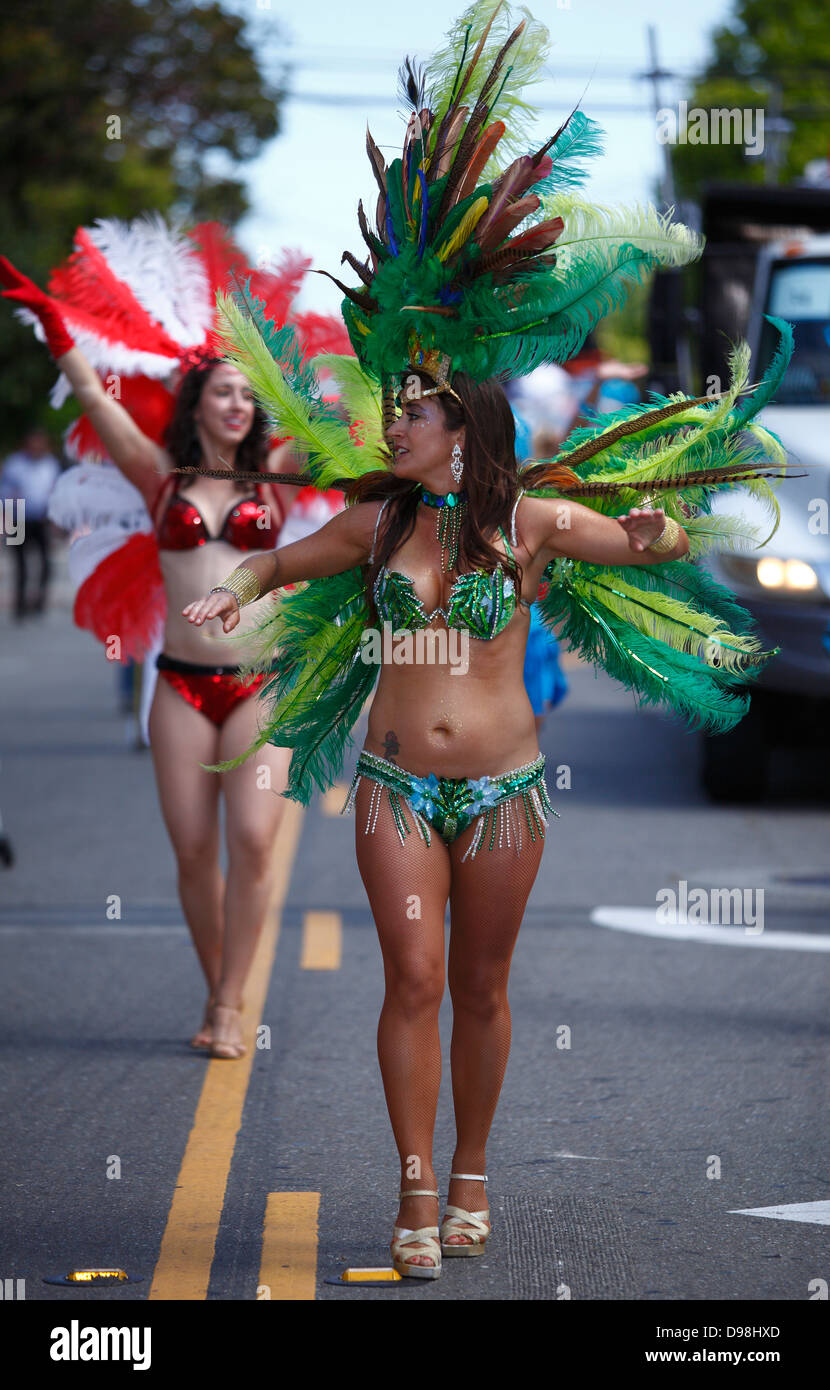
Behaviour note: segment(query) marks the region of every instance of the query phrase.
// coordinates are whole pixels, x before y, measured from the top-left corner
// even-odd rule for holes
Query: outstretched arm
[[[151,501],[161,477],[167,470],[167,456],[153,441],[143,434],[124,407],[107,394],[99,377],[67,330],[57,301],[53,300],[13,266],[5,257],[0,257],[0,283],[5,287],[2,297],[25,307],[38,316],[44,329],[47,345],[58,367],[66,376],[79,403],[96,430],[112,459],[130,481]]]
[[[69,381],[76,399],[93,426],[112,460],[128,480],[140,490],[148,502],[152,500],[161,479],[167,473],[169,466],[167,455],[158,445],[141,431],[127,410],[106,392],[98,375],[79,348],[74,346],[57,360],[57,365]]]
[[[253,573],[260,591],[247,596],[243,589],[243,603],[291,583],[339,574],[367,562],[371,549],[380,502],[367,502],[348,507],[310,536],[274,551],[252,557],[239,569]],[[196,600],[181,611],[196,626],[214,618],[221,618],[225,632],[231,632],[239,622],[240,604],[235,594],[223,589]]]
[[[606,516],[576,501],[563,499],[534,499],[536,514],[534,521],[540,548],[550,559],[565,556],[595,564],[614,566],[660,564],[681,558],[689,552],[689,542],[685,531],[678,525],[676,542],[670,550],[656,551],[650,548],[661,536],[668,520],[663,509],[634,508],[618,517]]]

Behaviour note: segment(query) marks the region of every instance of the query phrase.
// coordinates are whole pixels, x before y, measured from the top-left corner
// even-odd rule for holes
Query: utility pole
[[[653,108],[655,119],[655,132],[659,113],[662,108],[659,84],[661,78],[670,78],[674,75],[669,71],[660,68],[657,51],[657,31],[654,25],[648,24],[647,31],[650,63],[652,69],[641,76],[652,83]],[[674,205],[675,198],[671,151],[671,142],[666,141],[662,146],[663,154],[663,171],[660,187],[660,194],[664,210]]]
[[[674,337],[677,377],[681,389],[690,394],[694,393],[692,360],[685,313],[681,313],[675,321],[676,327]],[[661,79],[671,79],[674,75],[671,71],[662,69],[659,62],[656,26],[649,24],[647,30],[650,70],[640,75],[651,82],[655,125],[655,138],[660,111],[662,107],[660,85]],[[676,205],[670,140],[662,143],[663,166],[659,189],[663,212]],[[676,270],[661,272],[665,289],[669,292],[675,288],[682,295],[682,271]]]
[[[780,84],[776,81],[771,81],[768,85],[768,105],[764,128],[764,148],[763,157],[764,183],[768,185],[778,185],[781,180],[781,172],[784,161],[786,137],[793,131],[793,123],[782,116],[782,93]]]

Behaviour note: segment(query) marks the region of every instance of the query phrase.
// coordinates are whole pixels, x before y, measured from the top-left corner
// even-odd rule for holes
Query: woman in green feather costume
[[[359,207],[366,260],[343,254],[360,283],[344,286],[344,316],[357,357],[302,362],[291,329],[276,330],[247,291],[222,301],[227,350],[280,430],[302,445],[315,486],[344,488],[349,506],[315,535],[253,561],[183,611],[193,624],[219,619],[231,634],[242,603],[287,583],[301,585],[259,629],[259,671],[278,663],[264,698],[260,739],[294,749],[287,795],[304,803],[337,779],[356,719],[375,686],[366,739],[346,806],[357,809],[357,859],[379,934],[387,984],[377,1043],[385,1093],[401,1164],[401,1200],[392,1245],[393,1264],[406,1277],[436,1278],[444,1256],[481,1255],[491,1230],[484,1189],[486,1144],[510,1050],[508,978],[512,951],[541,856],[549,804],[532,710],[521,679],[531,603],[548,580],[541,616],[552,632],[636,693],[713,732],[731,728],[748,710],[747,686],[772,654],[761,650],[748,614],[692,561],[714,546],[761,544],[743,518],[710,514],[714,491],[743,485],[777,511],[769,478],[783,476],[784,450],[755,418],[783,375],[792,348],[789,326],[775,319],[782,343],[767,380],[750,390],[746,347],[734,349],[730,387],[715,398],[662,397],[599,418],[568,436],[556,458],[517,468],[513,417],[500,381],[574,354],[596,322],[657,266],[685,264],[700,254],[700,238],[651,208],[602,209],[576,196],[583,159],[600,151],[600,131],[576,110],[541,150],[524,155],[525,94],[545,58],[547,34],[529,15],[514,27],[504,0],[480,0],[463,14],[425,75],[406,61],[401,86],[411,111],[402,158],[387,166],[369,135],[368,150],[379,193],[373,226]],[[444,916],[449,900],[452,924],[448,976],[454,1013],[451,1053],[457,1139],[444,1220],[438,1229],[432,1146],[441,1068],[438,1012],[444,990]],[[321,372],[335,376],[342,396],[339,414],[322,399]]]

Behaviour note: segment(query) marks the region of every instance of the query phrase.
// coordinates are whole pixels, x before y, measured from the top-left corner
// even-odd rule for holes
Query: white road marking
[[[552,1157],[566,1159],[579,1159],[589,1161],[605,1161],[603,1162],[626,1161],[621,1159],[611,1159],[600,1156],[592,1156],[580,1155],[568,1152],[561,1151],[553,1154]]]
[[[785,950],[830,951],[830,935],[765,930],[758,932],[743,927],[685,920],[675,923],[657,921],[657,908],[600,906],[591,911],[590,921],[595,925],[617,930],[681,941],[695,941],[728,946],[746,946]]]
[[[743,1214],[775,1219],[789,1220],[814,1224],[830,1225],[830,1201],[825,1200],[813,1202],[773,1206],[752,1209],[742,1209],[730,1212],[729,1214]]]

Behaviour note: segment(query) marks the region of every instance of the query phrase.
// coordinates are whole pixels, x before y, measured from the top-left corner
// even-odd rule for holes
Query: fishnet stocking
[[[401,1189],[437,1187],[431,1158],[441,1072],[438,1016],[445,983],[444,915],[448,898],[451,904],[449,980],[454,1012],[451,1059],[457,1138],[453,1171],[485,1173],[485,1148],[508,1060],[511,1029],[506,989],[511,958],[527,898],[537,872],[544,843],[537,830],[534,843],[524,823],[521,854],[513,844],[480,849],[475,858],[460,862],[475,833],[475,823],[448,847],[434,830],[428,847],[406,814],[412,830],[402,847],[385,790],[377,817],[372,815],[373,834],[365,831],[374,783],[364,778],[356,791],[355,812],[357,862],[375,920],[383,958],[386,990],[378,1026],[378,1055],[386,1100],[401,1165]],[[421,1196],[403,1199],[396,1224],[413,1229],[438,1223],[436,1199]],[[449,1201],[470,1211],[487,1207],[483,1183],[452,1182]],[[518,811],[510,803],[514,828]]]
[[[486,1174],[486,1145],[506,1070],[511,1044],[511,1018],[507,990],[512,955],[528,898],[539,867],[545,842],[537,829],[532,841],[524,816],[515,801],[509,803],[512,846],[496,841],[492,850],[482,847],[473,859],[461,860],[475,829],[470,827],[450,847],[452,882],[450,900],[451,920],[448,977],[453,1007],[451,1065],[456,1141],[451,1172]],[[471,1212],[488,1208],[485,1183],[451,1180],[447,1202]],[[515,832],[521,814],[521,851],[516,853]]]

